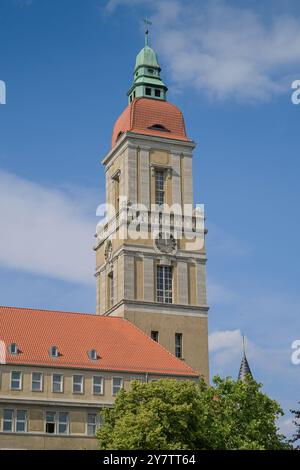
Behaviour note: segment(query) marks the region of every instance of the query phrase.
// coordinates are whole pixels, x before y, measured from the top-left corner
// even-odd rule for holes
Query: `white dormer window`
[[[11,343],[9,346],[9,353],[12,354],[17,355],[18,353],[18,348],[16,343]]]
[[[96,349],[92,349],[88,351],[88,355],[91,360],[97,360],[98,358],[97,350]]]
[[[57,356],[58,358],[58,350],[57,346],[51,346],[50,350],[49,351],[50,357],[56,358]]]

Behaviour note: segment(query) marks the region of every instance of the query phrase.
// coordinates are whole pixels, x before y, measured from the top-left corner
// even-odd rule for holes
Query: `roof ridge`
[[[2,308],[3,309],[11,309],[35,312],[56,313],[63,314],[80,315],[94,317],[108,318],[108,317],[103,315],[89,312],[83,312],[65,311],[52,309],[34,308],[26,307],[22,307],[10,306],[0,305],[0,312]],[[115,318],[122,319],[121,317],[109,317],[110,318]]]

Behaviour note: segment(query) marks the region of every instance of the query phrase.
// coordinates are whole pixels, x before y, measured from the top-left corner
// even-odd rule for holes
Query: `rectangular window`
[[[54,412],[46,412],[46,433],[51,434],[55,434],[56,432],[56,413]]]
[[[116,396],[117,394],[123,386],[123,380],[122,378],[114,377],[113,380],[113,388],[112,393],[113,391],[113,396]]]
[[[157,285],[157,301],[159,302],[168,303],[172,303],[172,267],[170,266],[157,266],[157,277],[156,281]]]
[[[59,374],[53,374],[52,379],[52,392],[55,393],[62,393],[63,391],[63,375]]]
[[[178,358],[182,358],[182,333],[175,333],[175,356]]]
[[[43,374],[40,372],[33,372],[32,375],[32,391],[42,391],[43,387]]]
[[[27,411],[25,410],[17,410],[16,413],[16,432],[23,432],[23,433],[27,431]]]
[[[147,96],[151,96],[151,88],[147,87],[145,89],[145,93]]]
[[[120,207],[120,172],[118,172],[118,174],[114,177],[113,178],[114,190],[115,202],[114,200],[115,208],[115,213],[118,214]]]
[[[97,428],[100,426],[100,414],[88,413],[87,420],[87,434],[90,436],[95,436]]]
[[[159,89],[155,89],[155,97],[160,97],[161,95],[161,93]]]
[[[81,375],[74,375],[73,378],[73,393],[77,393],[82,394],[83,392],[83,376]]]
[[[156,341],[157,343],[158,341],[159,335],[158,331],[151,331],[151,336],[152,340]]]
[[[11,390],[21,390],[22,386],[22,373],[18,371],[12,371],[11,374]]]
[[[156,170],[155,173],[155,201],[156,205],[160,206],[164,204],[165,194],[164,187],[165,189],[165,172],[162,170]]]
[[[96,395],[102,395],[103,393],[103,377],[97,376],[93,376],[93,394]]]
[[[10,409],[4,409],[3,412],[3,432],[12,432],[13,430],[13,424],[14,410]]]
[[[68,434],[68,430],[69,416],[67,412],[59,412],[58,415],[58,433],[61,434]]]
[[[109,305],[111,308],[114,304],[114,278],[113,271],[111,271],[108,276],[109,284]]]

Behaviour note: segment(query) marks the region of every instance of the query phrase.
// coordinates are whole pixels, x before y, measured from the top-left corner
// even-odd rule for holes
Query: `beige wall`
[[[209,378],[208,361],[208,328],[207,317],[186,316],[182,315],[166,314],[155,312],[127,311],[124,317],[133,323],[150,336],[152,331],[159,331],[159,343],[173,354],[175,354],[175,333],[182,333],[183,337],[183,360],[201,375],[208,383]]]
[[[159,379],[163,377],[173,378],[170,376],[164,376],[157,374],[152,374],[129,372],[110,372],[88,371],[80,369],[67,369],[59,368],[0,365],[1,378],[0,401],[0,448],[25,449],[97,449],[97,439],[87,435],[87,422],[89,413],[96,414],[104,407],[110,407],[116,398],[112,394],[112,377],[122,377],[125,390],[129,390],[133,380],[138,379],[144,382],[148,380]],[[23,433],[3,431],[3,409],[26,410],[27,414],[27,431]],[[67,435],[51,434],[46,434],[46,428],[45,419],[47,411],[57,412],[67,412],[69,417],[69,429]],[[44,386],[42,392],[32,392],[31,387],[31,374],[38,371],[44,373]],[[105,377],[104,395],[92,395],[92,375],[99,375]],[[52,393],[52,373],[62,373],[65,378],[65,385],[63,393]],[[72,394],[72,374],[84,375],[85,381],[84,394]],[[23,375],[23,382],[21,391],[10,390],[10,383],[11,371],[21,371]],[[180,380],[186,380],[186,377],[175,377]],[[195,380],[194,377],[188,380]]]
[[[45,400],[45,399],[58,400],[70,400],[79,402],[87,401],[91,403],[108,405],[112,403],[114,399],[112,392],[112,385],[113,377],[123,377],[124,388],[128,390],[131,382],[133,378],[145,379],[145,374],[140,373],[110,372],[96,370],[90,371],[79,369],[59,368],[37,367],[32,367],[13,365],[2,365],[0,368],[1,378],[0,397],[8,396],[12,398],[27,398]],[[62,393],[52,393],[52,379],[53,373],[64,375],[64,389]],[[31,386],[32,372],[43,372],[43,389],[41,392],[37,391],[32,391]],[[11,371],[22,371],[22,390],[10,390]],[[103,377],[104,383],[103,395],[93,395],[93,376],[98,376]],[[73,375],[82,375],[84,378],[84,393],[73,393]]]
[[[205,246],[200,249],[191,247],[191,240],[182,239],[177,241],[177,251],[171,255],[161,254],[154,245],[152,234],[148,231],[148,238],[133,240],[129,238],[120,241],[117,230],[116,239],[112,240],[114,261],[118,267],[118,295],[115,300],[115,308],[107,310],[99,298],[104,288],[102,274],[97,277],[97,313],[123,316],[150,335],[152,329],[160,332],[160,343],[174,354],[175,332],[183,333],[183,353],[185,362],[202,374],[208,380],[208,344],[207,320],[205,262]],[[179,142],[178,143],[154,140],[149,137],[142,142],[129,137],[125,144],[124,149],[117,158],[113,156],[105,161],[110,184],[111,175],[120,169],[123,192],[131,201],[155,204],[155,179],[153,168],[165,168],[165,199],[167,204],[193,204],[192,146]],[[156,302],[156,265],[162,263],[171,264],[173,268],[173,313],[166,314],[162,312],[164,305]],[[102,271],[105,278],[107,273],[104,251],[104,241],[99,243],[96,251],[97,269]],[[146,310],[142,304],[140,310],[126,307],[127,300],[149,304]],[[203,314],[198,316],[178,307],[191,307],[194,312],[199,310]],[[187,313],[181,315],[182,310]]]
[[[49,435],[35,435],[31,434],[29,435],[21,434],[8,433],[4,434],[0,434],[0,449],[37,450],[97,450],[97,438],[78,436],[65,436],[61,437],[56,435],[51,436]]]

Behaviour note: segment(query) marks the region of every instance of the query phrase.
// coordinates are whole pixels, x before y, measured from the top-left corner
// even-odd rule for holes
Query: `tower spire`
[[[145,47],[147,47],[149,42],[149,26],[153,23],[146,18],[144,19],[143,19],[145,26]]]
[[[134,100],[143,97],[165,101],[167,89],[160,76],[161,69],[159,65],[156,53],[149,45],[149,31],[148,26],[152,24],[147,18],[143,20],[145,25],[145,46],[141,49],[136,58],[133,82],[127,94],[130,103]]]
[[[253,377],[251,371],[246,355],[245,342],[245,337],[243,334],[242,338],[243,354],[243,355],[242,359],[238,376],[238,380],[245,381],[247,380],[247,376]]]

